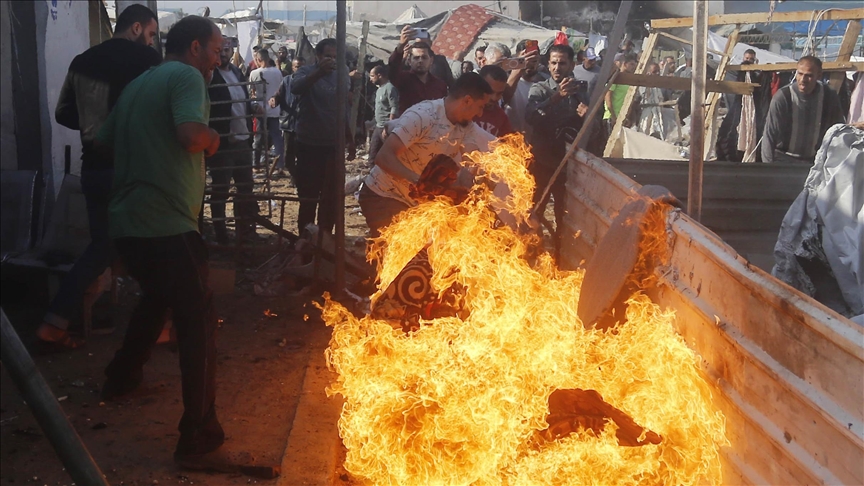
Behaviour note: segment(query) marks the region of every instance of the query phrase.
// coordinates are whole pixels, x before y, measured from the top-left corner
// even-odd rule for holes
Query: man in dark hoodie
[[[63,280],[57,294],[37,331],[37,337],[43,346],[56,350],[75,349],[84,342],[73,338],[68,333],[69,322],[78,316],[85,291],[109,266],[114,256],[108,232],[108,206],[113,176],[113,158],[109,152],[97,150],[94,146],[95,137],[126,85],[145,71],[161,62],[161,55],[151,47],[158,33],[157,15],[142,5],[134,4],[124,9],[117,20],[113,37],[75,57],[72,62],[60,94],[55,116],[58,123],[70,129],[80,131],[82,146],[81,184],[88,212],[91,242]],[[100,330],[110,332],[110,328]]]

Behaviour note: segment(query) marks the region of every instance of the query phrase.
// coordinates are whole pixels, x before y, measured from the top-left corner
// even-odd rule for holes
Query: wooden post
[[[351,109],[351,117],[349,121],[350,136],[353,138],[356,133],[357,119],[361,98],[365,96],[365,84],[367,80],[365,73],[365,61],[367,46],[367,40],[369,28],[369,21],[363,21],[361,41],[359,48],[358,63],[356,68],[362,77],[359,83],[358,90],[354,94]]]
[[[631,85],[625,97],[620,111],[617,115],[616,121],[608,140],[604,152],[604,157],[611,157],[613,149],[622,129],[623,123],[630,110],[637,91],[637,87]],[[656,32],[652,32],[643,44],[641,57],[635,72],[637,74],[642,74],[646,66],[652,57],[652,53],[657,41],[658,35]],[[703,101],[704,99],[704,91],[703,93]]]
[[[705,128],[705,88],[707,60],[706,44],[708,31],[707,12],[707,0],[694,0],[693,37],[693,50],[690,135],[690,159],[687,204],[687,213],[697,221],[701,221],[703,165],[704,161]]]
[[[715,117],[716,108],[720,98],[720,94],[716,92],[709,92],[707,103],[709,107],[706,116],[706,121],[705,125],[709,147],[714,145],[714,135],[716,122]],[[722,57],[714,78],[717,81],[722,81],[725,77],[728,65],[731,59],[733,50],[737,42],[740,29],[736,27],[729,37]]]
[[[836,62],[848,62],[852,56],[859,35],[862,29],[861,21],[857,20],[849,20],[845,33],[843,37]],[[845,77],[845,72],[835,72],[830,75],[829,86],[837,93]]]
[[[337,50],[337,115],[336,120],[337,138],[336,143],[335,178],[334,204],[336,212],[335,219],[335,293],[337,297],[343,294],[345,287],[345,220],[344,213],[345,202],[344,189],[345,181],[346,119],[345,106],[347,102],[348,76],[346,60],[346,0],[337,0],[336,32]],[[319,228],[319,232],[323,233],[323,229]]]

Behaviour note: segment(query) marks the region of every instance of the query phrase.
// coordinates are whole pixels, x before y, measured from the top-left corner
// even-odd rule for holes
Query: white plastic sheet
[[[242,57],[245,63],[249,63],[252,59],[253,50],[251,49],[258,43],[258,21],[253,20],[249,21],[245,21],[236,23],[239,47],[238,51]]]
[[[783,220],[774,252],[776,264],[771,274],[810,295],[814,295],[816,288],[798,262],[797,257],[826,261],[835,277],[843,298],[851,312],[850,316],[864,314],[864,255],[864,181],[864,132],[847,125],[837,124],[827,132],[801,193],[793,203]]]

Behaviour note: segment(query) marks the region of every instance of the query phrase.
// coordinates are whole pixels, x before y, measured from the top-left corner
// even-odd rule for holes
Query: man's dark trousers
[[[252,160],[248,141],[224,142],[217,153],[205,160],[212,179],[212,189],[215,194],[211,196],[211,212],[214,227],[217,237],[227,236],[226,224],[224,220],[225,216],[225,202],[232,178],[238,194],[253,194]],[[255,225],[251,218],[258,214],[257,202],[249,200],[235,202],[234,207],[235,216],[239,218],[235,226],[240,232],[248,230]]]
[[[382,135],[384,128],[376,126],[374,129],[370,138],[369,147],[369,164],[374,166],[374,160],[384,143]]]
[[[555,246],[555,257],[558,258],[560,251],[561,232],[563,228],[563,220],[565,212],[566,188],[566,169],[561,171],[551,188],[549,195],[554,199],[555,233],[553,239]],[[530,170],[536,181],[536,187],[534,195],[534,204],[537,205],[543,192],[551,179],[557,167],[550,164],[543,164],[538,161],[531,165]],[[549,196],[547,196],[537,209],[537,214],[543,215],[549,200]]]
[[[137,280],[142,290],[142,297],[131,318],[122,346],[106,369],[106,388],[110,385],[141,383],[143,367],[148,360],[163,327],[166,311],[171,308],[178,341],[184,412],[178,428],[180,433],[176,454],[181,455],[203,454],[217,449],[224,441],[224,433],[215,413],[215,381],[216,359],[215,336],[216,325],[212,309],[212,296],[207,286],[208,268],[208,252],[204,242],[196,231],[172,236],[147,238],[130,237],[115,239],[115,245],[131,276]]]
[[[331,145],[327,146],[319,146],[306,144],[298,141],[296,145],[297,165],[296,185],[299,197],[303,199],[315,199],[320,198],[320,204],[312,201],[301,201],[299,205],[298,220],[298,228],[301,233],[307,225],[314,222],[317,208],[319,230],[331,233],[335,224],[336,210],[344,210],[344,202],[336,201],[335,172],[337,147]]]
[[[75,263],[70,271],[64,278],[56,296],[50,304],[47,320],[56,327],[67,329],[69,321],[78,317],[86,290],[105,270],[112,263],[114,253],[108,231],[108,209],[114,169],[104,169],[94,170],[82,170],[81,181],[82,192],[85,198],[91,240],[84,252]],[[53,320],[52,315],[61,318]]]
[[[285,160],[284,165],[286,169],[294,180],[296,180],[296,149],[295,132],[291,131],[283,130],[284,160]]]

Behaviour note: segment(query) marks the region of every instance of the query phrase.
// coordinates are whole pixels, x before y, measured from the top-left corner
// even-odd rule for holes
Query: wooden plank
[[[767,71],[771,72],[792,71],[797,70],[797,62],[792,63],[761,64],[739,65],[732,65],[728,66],[727,70],[732,71]],[[855,71],[857,72],[864,71],[864,62],[823,62],[823,71]]]
[[[812,21],[816,16],[816,11],[776,12],[769,18],[769,12],[713,15],[708,17],[708,26],[736,24],[789,22]],[[857,8],[853,9],[834,9],[826,11],[819,20],[859,20],[864,18],[864,8]],[[651,29],[663,29],[679,27],[693,27],[693,17],[688,17],[651,20]]]
[[[632,85],[625,96],[620,113],[617,114],[616,121],[608,140],[604,152],[604,156],[610,156],[619,136],[627,114],[629,113],[636,94],[637,88]],[[643,44],[642,49],[642,55],[635,71],[636,74],[642,74],[646,66],[651,59],[653,50],[659,34],[652,32]]]
[[[369,21],[364,20],[362,26],[362,31],[357,70],[362,76],[359,86],[354,94],[351,107],[351,116],[349,120],[350,137],[354,137],[356,132],[357,120],[360,103],[365,94],[364,87],[368,81],[365,72],[365,60],[367,48],[367,40],[369,29]]]
[[[662,31],[658,31],[658,34],[681,43],[688,45],[692,45],[692,41],[687,40],[677,36]],[[719,51],[709,47],[705,47],[707,51],[718,55],[724,55],[723,51]]]
[[[836,61],[839,62],[847,62],[849,61],[857,43],[858,37],[862,29],[861,21],[850,21],[844,34]],[[837,72],[830,75],[829,85],[835,92],[839,91],[840,86],[845,78],[845,73],[841,72]]]
[[[715,403],[725,415],[731,447],[725,451],[724,483],[735,483],[739,477],[754,484],[862,484],[864,477],[859,458],[864,457],[864,404],[860,399],[864,391],[860,377],[864,372],[864,330],[753,267],[711,233],[679,213],[670,217],[673,251],[669,265],[657,270],[662,285],[649,293],[654,301],[677,312],[676,326],[687,343],[699,353],[706,378],[714,388]],[[573,264],[586,257],[608,228],[608,222],[637,185],[598,158],[579,150],[569,170],[565,235],[583,230],[579,237],[562,242],[562,261]]]
[[[687,213],[697,221],[701,220],[703,169],[706,152],[706,146],[710,147],[710,141],[706,144],[704,126],[705,120],[705,87],[707,76],[707,53],[705,49],[708,37],[707,14],[707,3],[703,0],[694,0],[694,13],[692,75],[691,79],[692,83],[691,98],[689,168],[688,191],[689,196],[686,206]]]
[[[682,91],[688,91],[692,88],[690,78],[685,78],[670,76],[660,76],[640,74],[624,73],[619,73],[616,84],[622,85],[664,88]],[[722,81],[708,80],[706,83],[706,91],[714,93],[752,94],[755,88],[761,85],[754,83],[748,83],[733,81]]]
[[[715,118],[716,108],[720,98],[719,94],[715,92],[708,95],[708,107],[705,124],[709,148],[708,153],[715,143],[714,137],[716,128],[716,120]],[[740,28],[736,27],[728,38],[721,61],[715,74],[715,80],[719,81],[725,78],[727,67],[731,59],[734,47],[737,43]]]

